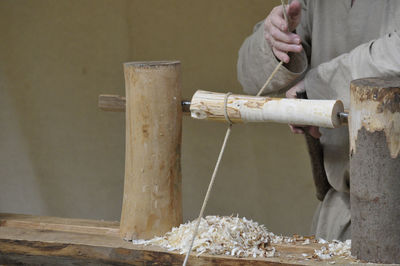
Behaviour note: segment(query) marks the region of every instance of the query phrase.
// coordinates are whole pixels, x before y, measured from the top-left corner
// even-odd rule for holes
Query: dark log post
[[[182,119],[180,69],[180,62],[133,62],[124,64],[126,92],[126,138],[125,179],[120,230],[122,237],[127,240],[136,239],[148,239],[158,235],[162,235],[182,223],[181,174],[180,162]]]
[[[400,78],[369,78],[356,80],[351,83],[351,97],[349,127],[350,135],[350,172],[351,208],[352,254],[358,258],[372,262],[389,263],[400,263],[400,157],[399,153],[400,147]]]

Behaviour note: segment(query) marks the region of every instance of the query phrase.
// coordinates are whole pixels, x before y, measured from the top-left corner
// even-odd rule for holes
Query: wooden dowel
[[[227,112],[230,119],[233,123],[254,122],[272,122],[293,124],[300,125],[309,125],[330,128],[338,127],[342,124],[337,114],[344,111],[342,102],[337,100],[312,100],[277,98],[261,97],[245,95],[230,95],[227,104]],[[191,114],[192,118],[220,121],[226,121],[224,115],[225,111],[224,106],[224,98],[226,94],[222,93],[209,92],[199,90],[194,95],[191,102]]]
[[[98,106],[101,110],[105,111],[120,112],[125,112],[126,106],[126,98],[122,96],[118,95],[113,95],[103,94],[98,96]],[[182,111],[184,115],[189,115],[190,113],[190,102],[186,100],[181,100]]]
[[[99,95],[98,100],[98,106],[101,110],[105,111],[124,112],[125,112],[126,106],[126,98],[118,95],[108,95],[104,94],[106,95]]]
[[[124,193],[121,220],[120,231],[123,238],[128,240],[135,239],[147,239],[163,234],[182,223],[181,175],[180,156],[182,121],[180,70],[180,62],[134,62],[124,64],[126,91],[126,152]]]

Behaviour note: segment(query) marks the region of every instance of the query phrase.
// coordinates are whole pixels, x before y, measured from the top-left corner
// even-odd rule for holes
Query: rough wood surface
[[[92,230],[97,227],[103,228],[109,224],[111,231],[115,229],[117,223],[75,219],[67,219],[51,217],[40,217],[24,215],[1,214],[0,219],[0,264],[61,265],[181,265],[185,256],[174,252],[169,252],[161,248],[150,246],[134,245],[130,242],[122,240],[117,234],[104,234],[104,230]],[[244,265],[322,265],[328,263],[312,259],[306,260],[313,254],[314,249],[321,248],[321,244],[302,245],[303,241],[293,244],[272,245],[277,249],[277,257],[265,259],[244,258],[240,259],[227,256],[202,255],[198,257],[192,255],[189,261],[189,265],[231,265],[235,266]],[[59,223],[60,219],[71,228],[80,228],[77,232],[67,231],[61,228],[49,229],[51,225]],[[336,257],[331,263],[343,264],[353,263],[354,261]],[[19,220],[31,225],[26,228],[22,228]],[[90,233],[85,233],[85,226]]]
[[[116,95],[109,95],[105,94],[103,95],[99,95],[98,100],[98,107],[103,110],[105,111],[124,112],[125,112],[126,106],[126,98],[122,96]]]
[[[227,103],[227,112],[230,119],[233,123],[252,122],[269,122],[286,123],[300,125],[307,125],[331,128],[339,127],[342,124],[337,114],[344,111],[343,105],[341,101],[329,100],[311,100],[261,97],[245,95],[229,95]],[[191,114],[193,118],[220,121],[226,121],[224,114],[225,114],[224,101],[226,94],[222,93],[208,92],[199,90],[194,95],[191,101]]]
[[[21,214],[16,214],[0,213],[0,226],[7,227],[30,229],[45,230],[53,230],[58,231],[80,233],[119,236],[119,227],[120,223],[116,221],[115,222],[107,221],[98,221],[83,219],[73,219],[54,217],[40,216],[36,216]]]
[[[105,111],[120,112],[125,112],[126,106],[126,98],[122,96],[118,95],[113,95],[103,94],[98,96],[98,106],[101,110]],[[181,101],[183,115],[189,115],[190,113],[190,102],[185,100]]]
[[[182,222],[181,168],[180,161],[182,121],[180,62],[133,62],[124,64],[126,92],[126,135],[125,176],[124,191],[120,230],[122,237],[127,240],[136,239],[148,239],[158,235],[162,235]]]
[[[350,182],[352,253],[359,258],[373,262],[394,263],[400,263],[400,192],[400,77],[395,78],[371,78],[356,80],[351,83],[351,97],[349,126],[351,147],[350,156]]]

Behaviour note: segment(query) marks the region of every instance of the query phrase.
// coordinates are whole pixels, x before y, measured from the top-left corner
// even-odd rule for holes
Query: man
[[[275,7],[264,21],[256,25],[253,34],[246,39],[240,50],[237,68],[239,79],[246,93],[255,94],[281,59],[285,63],[276,74],[272,82],[266,89],[267,93],[279,93],[287,90],[286,97],[295,98],[297,91],[306,91],[309,99],[338,99],[343,101],[345,108],[349,109],[350,92],[349,87],[352,80],[365,77],[382,76],[400,76],[400,1],[394,0],[377,1],[373,0],[308,0],[301,1],[295,0],[287,7],[288,25],[285,21],[282,6]],[[349,181],[349,151],[348,128],[343,127],[336,129],[312,128],[309,134],[320,139],[323,148],[324,164],[328,180],[332,187],[318,207],[314,216],[312,230],[315,236],[329,240],[336,239],[343,240],[351,238],[350,225]],[[293,133],[302,133],[302,129],[291,126]]]

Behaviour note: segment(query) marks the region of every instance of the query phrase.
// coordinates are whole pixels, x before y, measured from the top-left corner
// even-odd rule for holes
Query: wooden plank
[[[160,248],[140,246],[124,241],[117,237],[92,235],[76,233],[38,230],[6,227],[0,227],[0,263],[21,263],[50,264],[54,262],[59,265],[67,265],[75,263],[81,264],[106,265],[144,265],[151,262],[158,265],[181,265],[185,257],[175,252],[168,252]],[[238,259],[230,257],[220,256],[202,256],[199,257],[191,256],[189,265],[281,265],[288,265],[292,264],[276,259],[266,260]]]
[[[82,219],[72,219],[55,217],[37,216],[28,215],[20,214],[14,214],[0,213],[0,226],[19,228],[35,229],[40,230],[51,230],[69,232],[92,234],[99,234],[119,236],[119,222],[101,221],[97,221]]]
[[[159,247],[153,246],[134,245],[130,242],[122,240],[115,231],[116,222],[110,222],[50,217],[41,217],[26,215],[0,214],[0,264],[6,264],[77,265],[181,265],[185,256],[175,252],[170,252]],[[235,266],[250,265],[321,265],[327,263],[313,259],[306,260],[314,251],[322,246],[321,244],[302,245],[302,241],[294,244],[288,244],[272,245],[276,248],[277,256],[272,258],[235,258],[227,256],[215,256],[202,254],[198,257],[192,255],[189,260],[189,265],[231,265]],[[354,263],[354,260],[336,258],[330,262],[345,264]],[[111,234],[105,229],[110,225]],[[73,232],[76,228],[77,232]]]

